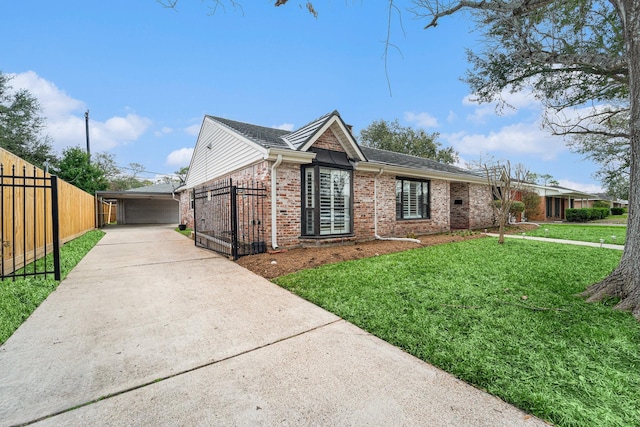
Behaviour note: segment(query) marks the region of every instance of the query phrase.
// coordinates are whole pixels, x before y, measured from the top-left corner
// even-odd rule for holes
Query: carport
[[[96,197],[101,201],[114,201],[117,209],[116,220],[118,225],[135,224],[178,224],[179,218],[179,200],[175,195],[173,185],[164,183],[122,191],[100,191],[96,192]]]

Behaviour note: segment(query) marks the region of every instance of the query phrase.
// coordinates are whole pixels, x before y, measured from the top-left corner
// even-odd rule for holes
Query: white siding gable
[[[196,144],[187,176],[186,187],[190,188],[211,180],[222,177],[232,172],[265,158],[268,151],[227,127],[206,116],[203,122]]]

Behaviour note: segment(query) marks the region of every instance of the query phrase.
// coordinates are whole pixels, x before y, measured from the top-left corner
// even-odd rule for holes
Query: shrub
[[[625,209],[621,207],[615,207],[611,208],[611,214],[614,215],[622,215],[625,213]]]
[[[570,222],[584,222],[588,221],[589,217],[589,212],[588,214],[589,209],[585,208],[580,209],[570,208],[565,211],[566,216],[566,220]]]
[[[609,201],[599,200],[595,200],[593,204],[593,208],[610,208],[610,203]]]
[[[525,206],[525,217],[530,218],[537,216],[540,212],[540,206],[541,200],[539,195],[535,191],[523,190],[522,193],[522,200]]]
[[[567,209],[565,213],[567,221],[572,222],[586,222],[591,220],[595,220],[602,219],[608,217],[609,213],[609,208],[583,208],[579,209]]]
[[[513,201],[511,205],[510,212],[510,213],[515,214],[523,212],[525,209],[525,205],[523,202],[519,201]]]
[[[592,218],[589,219],[603,219],[609,216],[610,207],[596,207],[592,209]]]

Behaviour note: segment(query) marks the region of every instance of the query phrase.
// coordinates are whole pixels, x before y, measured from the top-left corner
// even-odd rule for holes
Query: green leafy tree
[[[525,185],[521,191],[522,195],[522,201],[524,204],[524,213],[526,218],[536,217],[540,212],[540,206],[541,202],[540,197],[536,191],[527,190]]]
[[[58,177],[71,184],[93,195],[97,191],[106,190],[108,186],[108,182],[103,171],[97,166],[89,161],[89,155],[82,149],[78,147],[64,149],[61,159],[55,166],[54,171]]]
[[[45,119],[40,115],[41,108],[36,98],[28,91],[24,89],[13,91],[10,83],[11,77],[0,72],[0,146],[30,163],[44,169],[47,163],[55,162],[56,158],[51,145],[51,140],[47,135],[42,135],[45,125]]]
[[[452,164],[458,161],[458,153],[454,151],[452,147],[441,148],[441,143],[437,140],[439,133],[428,133],[421,129],[415,129],[411,127],[404,127],[400,125],[397,119],[391,122],[382,119],[373,122],[360,132],[360,142],[364,145],[373,148],[381,149],[430,159],[448,164]]]
[[[629,184],[631,156],[628,131],[629,131],[629,116],[628,111],[606,119],[601,125],[604,132],[575,136],[569,141],[569,145],[572,150],[599,164],[600,168],[594,175],[607,190],[608,194],[619,199],[627,200],[629,196]]]
[[[101,152],[91,155],[91,163],[95,165],[99,169],[103,172],[105,179],[110,182],[117,178],[121,174],[121,170],[117,165],[114,154],[106,152]]]
[[[174,174],[178,177],[180,184],[181,185],[185,183],[186,181],[186,177],[188,173],[189,167],[187,166],[185,166],[174,172]]]

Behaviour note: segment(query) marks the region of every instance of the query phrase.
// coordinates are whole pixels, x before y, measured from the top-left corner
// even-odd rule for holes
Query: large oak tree
[[[409,126],[405,127],[400,125],[397,119],[391,122],[381,119],[373,122],[360,132],[360,142],[366,146],[430,159],[448,164],[452,164],[459,160],[457,152],[451,147],[442,148],[442,144],[438,140],[439,133],[428,133],[422,129],[415,129]]]

